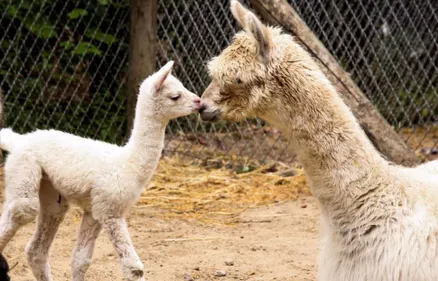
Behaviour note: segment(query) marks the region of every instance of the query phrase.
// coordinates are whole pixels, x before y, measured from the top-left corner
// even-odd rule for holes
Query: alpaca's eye
[[[179,99],[180,97],[180,95],[176,95],[171,97],[169,98],[175,101]]]
[[[242,84],[243,83],[241,79],[237,78],[236,80],[236,84]]]

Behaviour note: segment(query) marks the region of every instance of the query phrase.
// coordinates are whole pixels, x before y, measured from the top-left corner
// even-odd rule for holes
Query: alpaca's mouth
[[[210,112],[211,111],[207,111],[201,107],[200,114],[202,121],[207,122],[216,122],[220,120],[221,118],[221,111],[218,109],[215,110]]]

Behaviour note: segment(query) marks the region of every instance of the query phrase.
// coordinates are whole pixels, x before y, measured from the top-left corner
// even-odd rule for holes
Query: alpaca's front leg
[[[123,218],[111,218],[103,221],[103,226],[106,232],[108,232],[110,238],[115,248],[121,259],[121,264],[124,275],[127,280],[132,281],[144,281],[143,272],[144,267],[139,258],[132,244],[128,230],[126,220]]]
[[[71,264],[72,270],[72,281],[81,281],[85,280],[85,274],[90,265],[95,245],[96,240],[101,230],[101,225],[98,221],[94,219],[90,213],[84,213],[75,248],[73,251]]]

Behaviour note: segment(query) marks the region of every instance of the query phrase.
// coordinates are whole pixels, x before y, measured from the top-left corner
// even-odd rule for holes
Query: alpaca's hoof
[[[131,271],[131,273],[135,278],[139,278],[143,277],[144,273],[143,270],[135,270]]]
[[[132,281],[143,281],[144,279],[144,268],[143,264],[139,261],[127,258],[123,258],[122,261],[122,266],[124,274],[127,280]]]

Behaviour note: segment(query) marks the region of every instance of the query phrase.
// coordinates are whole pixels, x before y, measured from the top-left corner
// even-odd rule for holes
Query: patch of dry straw
[[[177,157],[163,158],[160,163],[149,187],[144,193],[136,206],[144,205],[158,207],[163,210],[162,215],[166,218],[196,219],[205,222],[216,223],[232,223],[239,214],[249,208],[295,199],[301,194],[309,194],[308,186],[302,170],[297,168],[297,175],[290,177],[283,177],[275,173],[266,172],[266,167],[260,167],[250,172],[239,174],[232,170],[227,168],[212,169],[198,165],[192,162],[182,160]]]
[[[438,150],[438,124],[417,128],[401,128],[400,133],[404,139],[412,149],[414,149],[417,155],[418,156],[425,161],[438,159],[438,155],[435,153],[428,153],[432,150]]]

